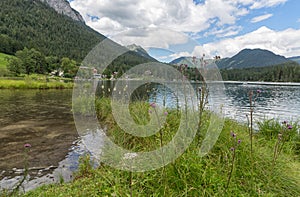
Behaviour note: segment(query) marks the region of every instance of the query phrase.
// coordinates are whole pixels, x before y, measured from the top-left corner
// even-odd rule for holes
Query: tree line
[[[67,57],[60,58],[56,56],[46,56],[41,52],[33,48],[29,49],[25,47],[24,49],[16,52],[14,57],[8,59],[8,64],[7,69],[16,75],[25,74],[48,74],[52,72],[56,75],[59,75],[60,72],[63,73],[63,76],[69,78],[73,78],[76,74],[80,64],[74,60],[70,59]]]
[[[280,82],[300,82],[300,65],[296,62],[291,61],[289,62],[273,66],[261,67],[250,68],[238,69],[223,69],[221,70],[221,74],[223,78],[223,80],[244,81],[259,81]]]
[[[221,76],[224,81],[257,81],[280,82],[300,82],[300,66],[297,62],[291,61],[281,64],[272,66],[260,67],[245,68],[237,69],[220,69]],[[203,81],[203,77],[201,73],[206,72],[206,75],[210,76],[215,74],[219,71],[211,69],[205,69],[205,70],[193,67],[189,67],[183,64],[179,66],[173,65],[179,71],[189,79],[195,81]]]

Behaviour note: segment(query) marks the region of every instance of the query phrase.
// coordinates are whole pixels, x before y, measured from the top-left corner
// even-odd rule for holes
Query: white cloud
[[[256,0],[258,1],[254,1],[250,8],[253,9],[258,9],[266,7],[272,7],[282,4],[286,3],[289,0]]]
[[[251,23],[255,23],[260,22],[269,18],[273,16],[273,14],[266,14],[264,15],[263,15],[252,18]]]
[[[196,5],[192,0],[170,0],[166,1],[156,0],[93,0],[74,0],[70,3],[72,7],[80,12],[88,25],[106,35],[113,35],[117,32],[134,28],[154,26],[168,28],[176,31],[197,33],[207,29],[211,26],[212,19],[220,26],[227,24],[234,24],[240,16],[244,16],[248,13],[248,9],[239,5],[248,5],[254,2],[254,0],[237,0],[233,1],[227,0],[206,0],[205,3],[199,4]],[[89,16],[95,16],[99,17],[99,20],[92,20]]]
[[[183,44],[189,40],[183,33],[190,36],[195,39],[201,38],[209,36],[214,36],[218,39],[222,38],[223,40],[211,43],[204,44],[195,48],[193,55],[201,55],[205,53],[213,56],[217,54],[223,57],[232,56],[244,48],[262,48],[274,51],[276,53],[288,56],[293,55],[299,55],[300,40],[298,35],[300,35],[300,30],[289,29],[284,31],[277,32],[273,30],[263,27],[253,32],[232,38],[240,33],[243,28],[236,22],[254,10],[258,9],[277,6],[285,3],[289,0],[206,0],[196,5],[192,0],[169,0],[165,1],[159,0],[73,0],[70,5],[80,12],[87,24],[96,30],[122,44],[127,45],[135,43],[144,47],[156,47],[170,49],[170,45],[178,45]],[[272,14],[266,14],[252,19],[251,22],[254,23],[264,20],[273,16]],[[177,50],[173,56],[182,55]],[[193,52],[183,48],[182,51],[186,51]],[[189,52],[182,52],[186,55]],[[95,16],[93,19],[89,16]]]
[[[200,56],[204,53],[211,57],[218,55],[222,57],[230,57],[234,55],[244,48],[251,48],[249,49],[259,48],[263,49],[270,50],[277,54],[283,55],[287,57],[294,56],[300,56],[300,30],[292,29],[287,29],[283,31],[275,31],[263,26],[255,31],[238,37],[225,39],[221,41],[205,44],[203,46],[199,46],[195,47],[193,54],[195,56]]]
[[[148,28],[143,28],[131,29],[127,31],[124,31],[111,37],[111,39],[112,39],[120,44],[127,46],[127,45],[136,44],[144,47],[145,48],[153,47],[157,48],[161,48],[168,49],[170,45],[176,45],[188,43],[189,37],[183,33],[178,32],[162,28],[150,27]]]
[[[204,36],[209,36],[213,35],[219,38],[221,38],[237,35],[242,29],[242,27],[240,26],[230,26],[226,28],[218,28],[216,27],[209,31],[204,34]]]

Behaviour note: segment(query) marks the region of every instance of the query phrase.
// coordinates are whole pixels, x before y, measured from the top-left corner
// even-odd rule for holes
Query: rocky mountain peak
[[[76,10],[72,9],[68,1],[66,0],[40,0],[41,2],[46,3],[51,7],[57,11],[58,13],[63,14],[70,17],[74,20],[79,21],[84,23],[84,20],[82,16]]]

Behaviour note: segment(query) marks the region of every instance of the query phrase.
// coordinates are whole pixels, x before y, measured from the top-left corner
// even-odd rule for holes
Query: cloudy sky
[[[212,57],[216,55],[223,57],[230,57],[234,55],[244,48],[260,48],[270,50],[277,54],[283,55],[287,57],[296,56],[300,56],[300,0],[69,0],[72,7],[80,12],[89,26],[119,43],[125,45],[135,44],[143,46],[150,54],[163,61],[168,61],[180,56],[200,56],[205,53],[207,57]]]

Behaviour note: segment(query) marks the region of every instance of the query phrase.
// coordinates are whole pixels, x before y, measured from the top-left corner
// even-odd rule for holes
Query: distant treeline
[[[223,78],[223,80],[244,81],[259,81],[280,82],[300,82],[300,65],[297,63],[292,61],[282,64],[273,66],[263,67],[248,68],[240,69],[227,69],[229,70],[223,69],[221,70],[221,74]]]
[[[260,67],[249,68],[235,69],[220,69],[220,73],[224,81],[258,81],[281,82],[300,82],[300,66],[297,62],[292,61],[274,66]],[[212,69],[202,70],[204,69],[198,69],[184,65],[177,66],[173,65],[179,71],[185,75],[188,79],[196,81],[204,81],[201,73],[206,72],[206,74],[217,80],[217,71]],[[212,75],[216,75],[215,77],[210,76]]]
[[[7,68],[12,74],[17,76],[23,74],[48,74],[54,71],[54,75],[59,75],[60,72],[64,77],[71,78],[75,77],[80,66],[81,62],[66,57],[50,56],[46,56],[45,54],[34,48],[29,49],[25,47],[23,50],[18,50],[12,57],[8,59],[8,63]],[[120,56],[114,60],[112,62],[102,74],[105,74],[109,78],[111,77],[112,73],[117,72],[118,77],[135,65],[141,64],[150,61],[149,59],[138,56],[132,51],[128,51],[128,52]],[[88,77],[92,77],[92,69],[88,69],[81,73]],[[96,65],[90,65],[90,68],[96,68],[97,70],[98,66]]]
[[[48,74],[54,71],[57,71],[53,74],[59,75],[60,71],[64,77],[71,78],[75,76],[79,67],[79,63],[74,60],[72,60],[67,57],[60,58],[55,56],[46,56],[41,52],[33,48],[31,49],[25,48],[16,52],[15,57],[8,58],[8,62],[7,69],[15,75],[26,74]]]

